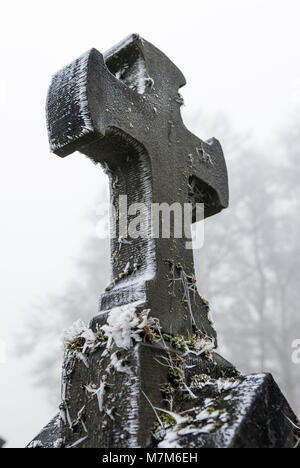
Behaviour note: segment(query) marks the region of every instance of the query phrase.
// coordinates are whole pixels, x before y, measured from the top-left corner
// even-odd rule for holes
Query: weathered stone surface
[[[34,439],[30,442],[26,448],[55,448],[57,441],[59,446],[59,441],[62,437],[61,432],[61,422],[59,414],[58,414],[48,423]]]
[[[159,448],[294,448],[298,439],[293,424],[297,425],[297,419],[270,374],[240,375],[234,367],[217,354],[198,356],[194,353],[183,354],[171,348],[139,343],[129,350],[113,349],[108,351],[105,346],[88,356],[85,361],[68,359],[64,364],[69,371],[63,396],[62,419],[57,417],[29,444],[30,448],[72,447],[89,448],[136,448],[140,447]],[[181,418],[179,424],[157,430],[158,422],[166,414]],[[183,378],[177,386],[171,364],[183,369]],[[170,409],[170,397],[165,394],[166,384],[173,388],[173,401]]]
[[[78,361],[72,364],[73,370],[67,381],[67,390],[64,396],[66,403],[65,409],[70,415],[65,417],[66,422],[62,428],[62,436],[68,441],[67,446],[72,445],[81,440],[80,447],[85,448],[99,447],[104,448],[117,447],[122,448],[145,447],[150,444],[153,425],[156,419],[155,413],[152,406],[160,408],[165,407],[161,386],[168,383],[170,379],[168,375],[170,368],[165,364],[169,353],[176,360],[177,354],[173,348],[167,350],[159,345],[151,345],[139,343],[129,350],[115,349],[109,351],[101,349],[90,355],[88,359],[88,368],[84,362]],[[236,375],[236,369],[226,361],[217,355],[211,360],[191,354],[185,358],[190,369],[186,369],[186,378],[190,379],[196,374],[208,373],[215,378]],[[103,383],[103,389],[97,392]],[[71,367],[67,361],[66,367]],[[94,386],[94,395],[92,390]]]
[[[296,435],[292,423],[296,423],[296,417],[270,374],[253,374],[241,378],[241,382],[236,388],[219,391],[218,384],[206,387],[206,391],[201,390],[197,404],[192,405],[194,410],[185,414],[192,416],[192,420],[167,431],[165,438],[157,444],[152,444],[153,447],[165,447],[169,446],[187,448],[294,448],[297,442]],[[206,419],[204,412],[208,410],[213,410]],[[211,404],[205,404],[206,399],[211,399]],[[180,436],[180,431],[188,433]],[[209,428],[211,422],[215,427]]]

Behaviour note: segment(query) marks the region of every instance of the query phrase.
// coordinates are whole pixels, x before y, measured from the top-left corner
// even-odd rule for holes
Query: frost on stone
[[[79,321],[74,322],[71,327],[64,332],[64,342],[67,347],[73,348],[81,344],[78,342],[83,342],[83,347],[82,352],[84,353],[87,348],[93,346],[95,339],[95,335],[93,331],[89,328],[87,326],[82,320],[77,320]]]
[[[217,380],[217,384],[218,390],[220,393],[224,391],[227,391],[235,388],[238,387],[241,382],[240,380],[232,378],[230,379],[221,378]]]
[[[109,399],[109,392],[107,392],[107,388],[111,386],[110,382],[111,380],[112,372],[115,371],[121,374],[126,374],[130,377],[134,379],[135,377],[133,370],[128,364],[128,360],[126,356],[124,356],[124,351],[119,350],[113,353],[111,350],[107,350],[108,352],[107,357],[109,357],[109,364],[105,368],[100,378],[100,382],[98,386],[94,384],[90,384],[85,387],[86,392],[91,395],[91,398],[96,397],[98,401],[99,414],[104,413],[111,419],[114,420],[113,413],[113,407],[109,407],[103,403],[107,395]],[[82,421],[80,416],[78,421]]]
[[[201,434],[209,434],[218,429],[229,420],[229,416],[226,410],[216,410],[211,406],[212,400],[208,403],[208,407],[203,408],[196,408],[189,410],[189,414],[185,413],[179,414],[170,412],[166,412],[177,422],[174,424],[165,424],[161,422],[159,426],[156,427],[153,437],[159,441],[158,448],[185,448],[182,445],[181,439],[186,436],[195,436]]]
[[[100,346],[106,341],[106,337],[105,337],[100,329],[95,332],[84,322],[82,320],[78,320],[68,329],[64,333],[63,342],[64,340],[64,346],[68,353],[74,356],[79,360],[81,360],[88,368],[88,361],[85,355],[96,350]]]
[[[109,369],[108,370],[114,369],[118,372],[120,373],[124,373],[130,375],[132,374],[132,369],[127,365],[126,365],[125,361],[118,358],[118,353],[116,352],[111,356]]]
[[[38,448],[42,448],[43,446],[42,442],[39,440],[35,440],[31,442],[28,447],[29,448],[33,449]]]
[[[119,348],[126,349],[130,349],[134,343],[142,341],[142,336],[145,332],[146,328],[150,329],[156,324],[155,319],[149,318],[150,310],[144,310],[138,315],[135,308],[129,305],[126,305],[112,309],[107,320],[107,325],[102,326],[102,330],[108,338],[107,347],[110,348],[115,344]]]
[[[205,409],[198,414],[197,414],[195,419],[200,422],[205,421],[209,420],[207,419],[215,418],[219,416],[219,412],[218,410],[210,411],[209,409]]]
[[[153,79],[148,75],[145,59],[140,47],[142,39],[135,35],[131,35],[123,41],[115,46],[104,54],[104,60],[111,73],[119,80],[123,82],[126,86],[140,94],[144,93],[147,87],[153,88],[154,83]]]
[[[87,386],[86,389],[87,392],[97,396],[98,402],[99,412],[101,413],[103,409],[103,405],[104,393],[106,385],[106,381],[107,377],[105,374],[101,380],[99,388],[94,388],[90,386]]]
[[[191,389],[196,390],[201,390],[208,386],[216,387],[219,393],[225,392],[229,390],[233,389],[239,386],[241,382],[241,379],[231,378],[224,378],[214,379],[209,376],[210,375],[204,374],[193,376],[191,384]]]
[[[257,374],[248,376],[238,379],[211,379],[212,387],[202,392],[202,396],[208,393],[215,396],[209,398],[205,398],[201,406],[192,408],[179,412],[179,416],[185,419],[175,424],[170,424],[166,427],[161,423],[158,429],[158,422],[156,429],[153,433],[155,446],[162,448],[180,448],[227,447],[231,447],[243,420],[253,415],[253,408],[257,409],[256,403],[258,394],[261,395],[261,390],[265,384],[266,380],[266,374]],[[226,393],[231,386],[231,392]]]
[[[166,346],[166,342],[171,344],[173,348],[184,353],[184,357],[189,354],[194,354],[200,357],[203,353],[209,360],[213,360],[213,352],[215,349],[215,339],[204,334],[200,332],[198,332],[191,336],[187,338],[183,336],[174,336],[162,333],[158,330],[161,339]]]
[[[47,102],[47,111],[49,139],[52,151],[55,151],[80,138],[93,130],[93,125],[91,120],[87,94],[88,68],[91,50],[60,71],[53,77],[49,91]]]
[[[163,410],[157,408],[153,408],[157,417],[157,421],[154,426],[153,435],[156,440],[160,442],[158,446],[160,448],[181,448],[178,441],[178,434],[177,434],[181,427],[184,427],[190,420],[190,416],[181,416],[180,414],[169,411]],[[161,411],[161,415],[158,416],[157,410]]]
[[[207,354],[209,357],[214,350],[215,348],[215,339],[207,336],[203,336],[205,337],[200,337],[195,340],[195,350],[198,355],[205,354]]]
[[[158,448],[167,448],[178,449],[182,448],[179,442],[178,435],[175,429],[171,429],[166,432],[165,436],[162,441],[158,444]]]
[[[209,308],[208,315],[208,320],[210,323],[214,331],[215,329],[216,331],[216,326],[213,318],[211,310]]]

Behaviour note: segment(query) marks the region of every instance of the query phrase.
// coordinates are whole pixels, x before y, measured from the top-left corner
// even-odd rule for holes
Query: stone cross
[[[215,139],[204,142],[188,131],[182,120],[180,108],[184,101],[178,92],[185,83],[185,78],[178,68],[159,50],[137,35],[132,35],[104,55],[93,49],[80,57],[53,77],[47,101],[48,126],[51,151],[63,158],[77,150],[103,166],[109,176],[112,201],[119,215],[117,220],[118,234],[112,241],[112,283],[100,300],[100,314],[94,321],[105,321],[108,311],[117,306],[133,303],[140,309],[151,309],[152,316],[158,318],[164,331],[179,335],[191,334],[194,327],[215,338],[215,332],[208,317],[208,307],[196,290],[192,250],[185,247],[191,233],[177,237],[172,226],[170,238],[153,238],[153,218],[149,212],[144,214],[146,225],[143,238],[132,239],[124,227],[131,222],[130,212],[123,217],[120,213],[122,200],[127,196],[127,207],[142,203],[148,208],[153,204],[165,204],[169,207],[176,203],[183,207],[189,203],[194,207],[193,222],[198,220],[195,208],[195,203],[203,203],[205,207],[205,217],[212,216],[228,206],[228,184],[226,167],[220,143]]]
[[[198,294],[195,285],[192,250],[186,248],[186,241],[190,239],[190,231],[180,236],[175,221],[184,226],[180,216],[174,207],[174,222],[169,235],[153,236],[156,226],[153,220],[152,208],[155,203],[167,207],[188,205],[192,214],[189,225],[198,219],[197,202],[204,203],[206,217],[215,214],[228,205],[227,172],[221,148],[217,140],[201,141],[186,129],[180,115],[181,97],[177,90],[186,83],[182,74],[168,58],[149,43],[134,35],[103,56],[95,50],[90,51],[54,76],[48,98],[48,125],[52,151],[63,157],[78,150],[102,165],[110,178],[112,202],[116,208],[117,236],[112,239],[113,280],[101,300],[100,314],[93,321],[93,325],[104,322],[110,309],[123,305],[134,304],[133,310],[150,309],[153,317],[158,317],[165,334],[151,344],[147,339],[135,340],[131,347],[105,341],[100,331],[96,334],[86,329],[65,347],[60,412],[27,447],[34,448],[136,448],[140,447],[167,448],[241,448],[294,447],[297,442],[297,419],[270,374],[241,376],[233,365],[211,350],[213,342],[198,334],[193,339],[167,335],[189,335],[195,327],[211,337],[216,335],[209,318],[207,305]],[[136,207],[144,214],[139,219],[139,227],[144,235],[138,236],[126,226],[137,223]],[[131,309],[126,306],[123,311],[118,309],[112,314],[114,318]],[[163,210],[158,228],[163,227],[165,214]]]

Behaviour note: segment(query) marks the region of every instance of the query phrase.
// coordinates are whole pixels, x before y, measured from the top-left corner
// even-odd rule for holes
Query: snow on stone
[[[194,419],[189,416],[184,416],[184,417],[179,414],[162,410],[160,410],[172,416],[176,421],[176,425],[173,427],[166,430],[163,440],[158,444],[158,448],[185,448],[180,445],[180,438],[189,435],[207,434],[211,432],[216,429],[215,420],[220,417],[221,413],[220,411],[209,412],[208,410],[204,410],[199,413]],[[199,423],[203,422],[207,422],[208,423],[199,427]]]
[[[192,389],[196,389],[201,390],[206,387],[209,386],[217,386],[219,393],[225,392],[229,390],[233,389],[239,386],[241,382],[241,380],[240,379],[230,378],[224,378],[214,379],[209,376],[205,374],[199,376],[199,379],[194,381],[191,386]]]
[[[211,354],[215,349],[215,342],[214,338],[206,336],[204,337],[198,338],[195,342],[195,350],[196,351],[189,349],[187,354],[194,354],[198,356],[199,356],[205,353]]]
[[[247,375],[243,381],[239,383],[239,385],[231,397],[234,407],[234,413],[231,412],[230,416],[232,420],[231,425],[225,424],[222,433],[222,446],[229,446],[235,435],[237,429],[240,425],[245,416],[251,407],[255,399],[258,390],[264,382],[266,375],[264,374]]]
[[[176,421],[176,425],[162,432],[163,438],[158,445],[159,448],[184,448],[180,439],[188,435],[195,436],[202,434],[209,434],[218,431],[223,431],[226,435],[229,427],[227,423],[230,421],[230,414],[224,409],[214,409],[213,407],[216,402],[216,399],[206,398],[202,407],[196,407],[188,410],[189,416],[182,414],[178,414],[162,410],[173,417]],[[229,379],[218,379],[221,380],[225,380],[227,384]],[[238,384],[242,383],[239,380]],[[216,380],[215,383],[219,381]]]
[[[206,398],[204,402],[204,406],[207,407],[212,406],[215,401],[214,399],[210,398]]]
[[[132,44],[135,39],[135,35],[130,35],[128,36],[117,44],[112,47],[107,51],[105,52],[104,57],[105,61],[109,60],[113,55],[115,55],[119,54],[121,50],[125,48],[129,45]]]
[[[210,412],[206,409],[197,414],[195,419],[199,422],[204,421],[209,419],[213,419],[219,416],[221,411],[217,410],[213,412]]]
[[[97,396],[99,408],[100,413],[102,412],[103,406],[103,402],[105,386],[105,379],[103,379],[100,384],[100,386],[97,392]]]
[[[80,352],[76,352],[76,356],[78,360],[82,361],[83,363],[86,367],[87,368],[89,368],[89,364],[88,360],[86,356],[84,356],[84,354]]]
[[[94,332],[80,319],[73,323],[71,327],[64,332],[64,344],[67,346],[71,344],[76,340],[82,338],[86,341],[82,352],[84,354],[88,347],[93,347],[94,343],[96,339]]]
[[[196,345],[197,349],[202,353],[200,354],[207,352],[212,352],[215,348],[215,341],[213,338],[207,337],[206,338],[202,338],[196,342]]]
[[[104,392],[105,390],[107,376],[105,375],[104,375],[100,382],[99,388],[94,388],[90,386],[87,386],[85,387],[87,392],[97,396],[99,409],[99,412],[102,413],[103,407]]]
[[[211,432],[215,429],[215,424],[209,423],[211,424],[208,424],[200,429],[197,429],[195,432],[196,435],[198,433],[207,434]]]
[[[239,386],[241,382],[240,380],[228,379],[221,378],[217,380],[217,384],[218,390],[220,393],[224,391],[229,391],[227,390],[233,389]]]
[[[178,435],[175,429],[167,431],[167,432],[163,440],[158,444],[158,448],[162,448],[163,449],[168,448],[177,449],[182,448],[180,444],[179,445]]]
[[[118,353],[117,352],[113,354],[110,359],[110,368],[114,368],[117,372],[124,373],[130,375],[132,374],[132,370],[129,366],[125,365],[124,364],[124,360],[120,360],[118,357]]]
[[[212,432],[215,428],[215,424],[211,424],[208,424],[201,428],[196,428],[193,425],[185,427],[185,428],[178,431],[177,434],[180,436],[190,435],[205,434]]]
[[[38,448],[42,448],[43,446],[42,442],[39,440],[35,440],[33,441],[29,444],[28,448],[34,448],[32,449]]]
[[[108,338],[107,347],[111,348],[115,343],[117,347],[124,349],[130,349],[134,342],[139,342],[143,340],[141,336],[146,326],[152,326],[154,323],[153,319],[148,317],[150,312],[149,310],[145,310],[139,316],[136,312],[136,308],[130,305],[126,305],[112,309],[107,320],[107,324],[101,327],[105,334]]]
[[[228,401],[232,399],[232,394],[229,395],[224,398],[224,401]]]
[[[208,312],[208,319],[213,329],[216,330],[216,328],[214,320],[210,309]]]
[[[58,72],[53,77],[49,91],[47,102],[48,128],[50,144],[53,151],[59,149],[69,143],[94,130],[91,120],[87,94],[88,67],[91,51],[89,51],[83,55],[69,65]]]
[[[154,408],[159,411],[160,411],[169,415],[175,420],[177,425],[181,425],[188,422],[191,418],[188,416],[182,416],[178,413],[173,412],[165,410],[165,409],[158,408]]]
[[[184,381],[183,383],[184,389],[187,393],[188,391],[189,396],[193,399],[197,399],[197,397],[191,390]]]
[[[101,358],[104,358],[108,356],[109,354],[109,350],[107,349],[105,349],[101,355]]]
[[[134,448],[138,447],[138,441],[139,419],[139,406],[140,384],[139,379],[136,377],[139,373],[139,357],[137,347],[133,351],[135,356],[136,368],[136,375],[131,377],[130,382],[130,389],[129,402],[128,400],[129,405],[128,432],[130,434],[130,438],[128,442],[128,448]]]

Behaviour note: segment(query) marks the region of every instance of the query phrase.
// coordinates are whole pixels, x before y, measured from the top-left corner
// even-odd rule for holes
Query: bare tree
[[[254,151],[244,150],[241,156],[233,162],[230,176],[231,196],[231,208],[218,219],[213,219],[206,223],[206,238],[205,247],[197,256],[199,290],[212,299],[212,308],[215,313],[219,334],[229,359],[238,363],[242,370],[247,372],[272,371],[274,375],[296,410],[300,410],[299,399],[299,369],[291,361],[291,343],[300,333],[299,313],[296,305],[300,302],[299,279],[300,270],[299,255],[299,236],[300,222],[292,207],[300,201],[296,191],[287,190],[290,185],[288,170],[282,170],[282,164],[271,162],[267,156],[257,155]]]

